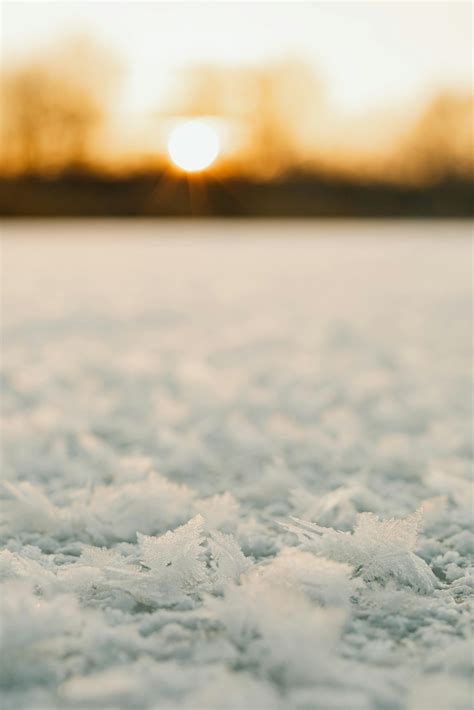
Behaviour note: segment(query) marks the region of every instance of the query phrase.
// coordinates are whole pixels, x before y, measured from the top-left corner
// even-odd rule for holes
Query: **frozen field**
[[[351,710],[358,708],[458,710],[472,707],[470,598],[473,588],[472,490],[468,478],[471,455],[471,321],[472,275],[470,227],[467,223],[171,222],[27,222],[4,224],[2,252],[3,451],[0,536],[5,548],[0,557],[2,627],[0,685],[5,710],[232,708]]]

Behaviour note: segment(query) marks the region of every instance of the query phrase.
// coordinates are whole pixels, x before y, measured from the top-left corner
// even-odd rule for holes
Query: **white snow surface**
[[[468,223],[300,222],[79,222],[5,223],[2,247],[2,456],[0,581],[2,627],[0,685],[4,710],[54,710],[211,708],[462,710],[472,706],[471,599],[474,590],[471,467],[471,324],[472,280],[470,229]]]

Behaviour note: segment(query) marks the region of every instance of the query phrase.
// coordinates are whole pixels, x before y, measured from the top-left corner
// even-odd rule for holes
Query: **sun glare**
[[[204,170],[214,162],[219,153],[219,139],[215,130],[207,123],[201,120],[187,120],[174,128],[169,137],[168,144],[168,151],[171,159],[174,164],[187,172],[194,172]]]

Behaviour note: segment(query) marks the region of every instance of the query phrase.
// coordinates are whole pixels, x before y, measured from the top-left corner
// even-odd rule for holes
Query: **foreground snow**
[[[3,467],[0,572],[2,584],[2,708],[192,708],[351,709],[356,708],[467,709],[471,703],[470,600],[474,586],[471,488],[467,478],[470,462],[470,275],[467,225],[380,226],[253,225],[86,225],[9,226],[4,244],[4,344]],[[319,230],[328,238],[305,239]]]

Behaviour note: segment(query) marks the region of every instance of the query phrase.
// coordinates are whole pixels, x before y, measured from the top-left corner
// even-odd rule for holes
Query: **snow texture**
[[[187,223],[57,223],[6,225],[3,246],[2,481],[0,493],[1,693],[4,710],[251,709],[294,710],[466,710],[472,706],[472,614],[474,534],[472,529],[470,359],[471,276],[469,227],[461,224]]]

